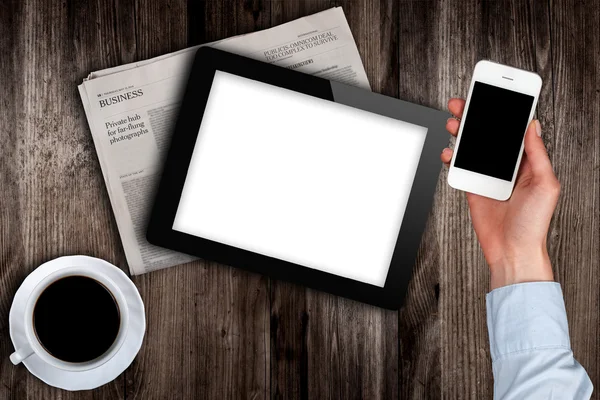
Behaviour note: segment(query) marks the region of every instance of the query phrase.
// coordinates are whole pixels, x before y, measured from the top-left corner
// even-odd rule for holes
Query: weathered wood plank
[[[566,89],[561,104],[565,104],[572,94],[579,93],[579,107],[574,107],[563,121],[563,128],[572,128],[578,117],[597,115],[597,92],[588,89],[577,77],[597,82],[597,70],[589,71],[595,58],[597,66],[597,48],[592,46],[578,55],[588,59],[587,69],[570,69],[579,58],[574,53],[566,69],[574,75],[560,84],[556,84],[556,70],[566,66],[553,59],[553,55],[568,53],[567,47],[573,50],[572,29],[558,30],[565,43],[557,50],[551,33],[563,24],[549,18],[557,8],[540,3],[527,3],[512,1],[478,3],[473,10],[471,3],[448,4],[447,19],[440,29],[448,33],[447,40],[442,36],[440,45],[451,50],[442,56],[447,62],[443,69],[450,71],[468,65],[464,60],[486,58],[523,68],[537,70],[545,82],[538,106],[538,115],[543,124],[545,140],[559,178],[563,183],[563,195],[553,223],[549,245],[557,278],[563,285],[567,306],[572,300],[579,309],[568,309],[571,325],[578,320],[571,315],[584,315],[583,324],[576,332],[584,332],[572,342],[577,357],[578,340],[585,349],[582,357],[593,365],[590,375],[597,375],[598,354],[590,348],[598,344],[588,338],[597,336],[597,319],[598,291],[590,288],[597,288],[598,228],[597,189],[598,175],[596,167],[593,174],[585,176],[586,184],[580,181],[576,169],[598,164],[597,117],[585,118],[591,129],[580,129],[578,133],[581,139],[567,146],[557,143],[564,134],[557,125],[559,117],[555,91],[561,88]],[[467,397],[478,398],[491,396],[492,384],[485,326],[484,294],[488,289],[486,264],[477,248],[475,237],[463,238],[460,244],[454,243],[461,233],[472,235],[467,213],[452,203],[449,196],[444,207],[455,217],[445,222],[446,227],[458,226],[441,242],[451,246],[446,253],[450,258],[442,269],[442,393],[450,397]],[[587,16],[586,28],[579,29],[580,43],[590,43],[599,33],[589,28],[597,25],[598,11],[587,8],[579,17]],[[587,213],[582,232],[590,241],[561,234],[569,229],[557,228],[558,220],[567,225],[579,220],[572,213]],[[561,275],[562,258],[571,264],[586,265],[574,275]],[[462,92],[466,93],[470,70],[449,74],[450,80],[454,76],[461,78]],[[565,196],[580,203],[577,207],[569,206],[561,212]],[[594,317],[578,307],[584,299],[594,311]],[[564,17],[569,16],[573,6],[558,7],[558,14]],[[561,159],[568,170],[561,178]],[[584,259],[577,259],[572,251],[586,255]],[[579,20],[567,18],[573,28]],[[565,179],[570,187],[565,195],[564,184]],[[561,213],[567,213],[569,218],[561,217]],[[453,64],[454,58],[462,61]],[[576,241],[581,248],[576,250]]]
[[[549,15],[553,80],[552,112],[554,119],[554,130],[549,137],[545,136],[547,131],[543,128],[545,140],[552,149],[552,163],[562,186],[558,207],[550,228],[549,247],[556,278],[562,285],[569,322],[571,341],[574,355],[586,369],[595,387],[594,398],[600,398],[600,328],[600,65],[600,4],[596,2],[580,2],[568,0],[552,1]]]
[[[357,382],[359,386],[347,389],[348,396],[340,396],[343,398],[398,399],[399,384],[398,379],[398,313],[391,311],[366,306],[353,302],[344,301],[349,305],[342,304],[342,317],[345,308],[356,315],[360,323],[346,321],[346,326],[342,325],[338,332],[341,338],[349,334],[357,335],[356,347],[357,357],[359,367],[355,371],[350,363],[348,374],[361,374]],[[397,1],[383,0],[376,1],[364,0],[358,1],[346,0],[335,3],[343,8],[367,74],[372,91],[394,97],[398,97],[398,47],[399,13]],[[339,344],[341,349],[349,347],[340,339]]]
[[[266,398],[268,389],[269,353],[269,300],[266,279],[258,275],[216,264],[199,261],[133,278],[141,292],[146,305],[148,320],[148,330],[145,343],[138,357],[127,374],[127,398],[149,399],[180,398],[212,399],[217,398]],[[138,58],[142,59],[197,44],[268,27],[270,7],[260,4],[223,1],[193,3],[176,2],[148,4],[142,1],[137,8],[138,22],[136,31]]]
[[[491,398],[491,367],[487,354],[484,296],[489,286],[487,269],[468,215],[468,208],[464,194],[450,188],[446,182],[447,176],[446,171],[442,174],[437,194],[436,221],[437,238],[440,247],[439,270],[440,275],[441,359],[441,396],[449,398],[478,398]],[[440,4],[439,21],[436,33],[439,53],[438,78],[440,82],[438,104],[445,109],[448,98],[456,96],[466,97],[474,65],[481,58],[480,47],[486,38],[482,36],[482,27],[481,3],[456,1]]]
[[[307,399],[309,395],[309,386],[312,382],[309,370],[309,357],[308,330],[312,315],[309,311],[307,303],[307,289],[303,287],[284,281],[270,280],[270,298],[271,302],[270,317],[270,397],[274,399]],[[274,26],[329,8],[328,2],[317,0],[311,1],[289,1],[285,2],[275,1],[271,2],[271,25]]]
[[[442,395],[454,398],[488,398],[492,396],[493,388],[485,314],[485,295],[489,290],[489,273],[472,228],[464,195],[452,191],[444,182],[442,191],[440,230],[441,234],[440,241],[443,245],[443,261],[440,267],[441,274],[442,352]],[[481,59],[488,59],[526,69],[535,69],[536,65],[533,18],[529,4],[515,1],[492,2],[449,4],[444,5],[445,20],[442,24],[439,44],[442,49],[442,75],[446,99],[451,96],[466,96],[474,64]],[[539,46],[548,46],[547,42]]]
[[[397,376],[397,313],[383,310],[283,282],[272,282],[271,339],[272,353],[271,394],[273,398],[398,398]],[[346,1],[339,2],[319,1],[291,1],[287,2],[273,2],[272,24],[275,25],[323,10],[335,5],[341,5],[349,22],[373,90],[396,96],[397,90],[396,6],[392,2]],[[385,30],[385,38],[372,33]]]
[[[21,196],[21,191],[17,183],[22,176],[21,167],[17,162],[18,157],[20,133],[17,128],[17,116],[19,112],[19,89],[14,83],[17,73],[23,66],[23,54],[19,50],[19,38],[15,32],[20,25],[19,18],[23,15],[22,4],[12,3],[3,3],[0,7],[0,84],[3,89],[0,93],[0,137],[3,143],[0,147],[0,225],[0,398],[11,399],[23,398],[27,391],[28,371],[22,366],[14,367],[7,357],[14,351],[9,334],[9,312],[14,294],[25,277],[32,268],[23,268],[23,261],[26,251],[21,240],[23,233],[23,217],[19,212]]]
[[[2,18],[7,18],[7,24],[2,23],[4,43],[0,50],[7,68],[2,68],[2,141],[2,189],[0,195],[2,207],[1,242],[2,263],[0,273],[2,277],[0,374],[3,382],[0,394],[1,398],[123,398],[123,376],[93,392],[71,393],[50,387],[31,375],[22,365],[13,367],[7,358],[12,350],[6,325],[10,303],[17,288],[28,273],[46,260],[67,254],[87,254],[111,260],[122,260],[121,250],[114,250],[118,242],[106,193],[77,91],[76,84],[87,74],[91,58],[120,62],[111,55],[101,54],[94,48],[81,48],[81,44],[96,41],[90,30],[77,32],[80,36],[74,41],[75,15],[82,26],[96,25],[97,9],[89,8],[82,12],[80,4],[68,7],[64,4],[48,1],[34,3],[13,2],[3,6]],[[78,58],[82,49],[84,59]]]
[[[444,191],[444,183],[442,179],[439,184],[436,198],[421,245],[406,300],[399,314],[399,364],[400,398],[431,399],[440,398],[440,317],[438,309],[441,257],[439,238],[439,228],[442,223],[440,212],[440,190]],[[444,61],[440,54],[437,29],[439,23],[444,22],[438,5],[431,2],[400,2],[399,11],[399,38],[398,42],[399,60],[399,98],[438,109],[444,109],[444,99],[440,89],[441,83],[439,79],[431,78],[438,75],[438,65]]]

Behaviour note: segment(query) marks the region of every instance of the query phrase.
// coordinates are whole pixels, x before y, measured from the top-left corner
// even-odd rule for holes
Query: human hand
[[[538,281],[553,281],[553,274],[547,250],[547,235],[551,218],[557,203],[560,190],[560,185],[554,173],[541,136],[541,128],[539,121],[535,120],[530,123],[525,136],[524,153],[511,199],[504,201],[500,201],[470,193],[466,193],[473,225],[491,273],[491,289],[518,283]],[[451,113],[458,118],[462,117],[466,100],[454,98],[449,100],[448,107]],[[451,135],[456,136],[459,128],[459,121],[451,117],[445,126]],[[441,161],[448,165],[454,152],[446,147],[441,154]]]

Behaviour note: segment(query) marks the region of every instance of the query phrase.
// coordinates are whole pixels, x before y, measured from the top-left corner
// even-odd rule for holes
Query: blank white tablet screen
[[[173,225],[174,230],[380,287],[384,285],[427,131],[426,128],[223,72],[217,71],[213,82]]]

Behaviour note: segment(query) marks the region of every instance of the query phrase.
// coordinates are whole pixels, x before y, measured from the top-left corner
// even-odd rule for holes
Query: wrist
[[[491,290],[501,287],[520,283],[546,281],[554,281],[552,269],[549,257],[545,248],[537,252],[520,252],[515,256],[511,255],[511,252],[507,252],[505,256],[493,263],[490,263],[491,282]]]

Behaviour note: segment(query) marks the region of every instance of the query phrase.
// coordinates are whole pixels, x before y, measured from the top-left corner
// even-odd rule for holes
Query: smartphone
[[[484,60],[476,63],[463,115],[461,120],[448,175],[448,182],[451,187],[498,200],[507,200],[511,196],[522,157],[525,132],[533,117],[542,83],[541,77],[535,73]]]

